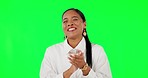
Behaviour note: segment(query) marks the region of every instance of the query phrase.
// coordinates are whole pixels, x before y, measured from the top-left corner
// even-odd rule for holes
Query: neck
[[[73,48],[75,48],[82,39],[82,37],[78,37],[80,38],[70,39],[69,37],[68,41],[69,45]]]

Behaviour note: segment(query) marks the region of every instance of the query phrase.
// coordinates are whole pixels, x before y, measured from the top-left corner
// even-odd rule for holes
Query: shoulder
[[[59,43],[52,45],[47,48],[47,50],[55,50],[60,48],[63,47],[64,43],[62,42],[60,43]]]
[[[57,54],[57,52],[58,52],[64,47],[64,43],[62,42],[60,43],[59,43],[49,46],[46,50],[45,56],[46,55],[50,55]]]
[[[92,47],[92,49],[99,50],[104,50],[102,46],[97,44],[91,43]]]
[[[94,56],[99,55],[106,55],[106,54],[103,47],[100,45],[91,43],[93,44],[91,44],[92,46],[92,53]]]

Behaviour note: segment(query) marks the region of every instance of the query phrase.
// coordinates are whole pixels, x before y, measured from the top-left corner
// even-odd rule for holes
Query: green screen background
[[[45,51],[47,47],[60,42],[64,41],[64,34],[62,28],[62,22],[61,17],[63,12],[67,9],[72,7],[80,9],[84,13],[86,17],[87,23],[87,29],[89,37],[92,42],[100,45],[104,47],[110,63],[113,78],[148,78],[147,72],[148,68],[147,58],[148,56],[147,43],[148,45],[148,7],[147,0],[143,1],[144,0],[98,0],[94,1],[90,0],[90,1],[84,0],[86,1],[68,0],[4,0],[0,2],[0,78],[39,78],[40,67]]]

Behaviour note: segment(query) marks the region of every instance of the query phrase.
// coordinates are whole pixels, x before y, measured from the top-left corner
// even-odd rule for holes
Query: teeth
[[[70,28],[69,31],[71,31],[75,30],[75,28]]]

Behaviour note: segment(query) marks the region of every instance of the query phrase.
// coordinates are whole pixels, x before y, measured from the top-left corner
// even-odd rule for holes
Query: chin
[[[74,36],[67,36],[68,39],[76,39],[78,37]]]

